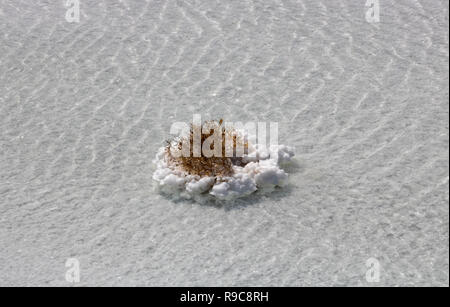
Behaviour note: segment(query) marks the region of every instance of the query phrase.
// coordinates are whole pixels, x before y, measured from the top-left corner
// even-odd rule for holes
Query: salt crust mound
[[[167,152],[164,147],[160,148],[153,162],[156,167],[153,177],[156,183],[156,187],[161,193],[177,195],[182,198],[193,199],[197,199],[207,197],[214,197],[220,200],[230,200],[246,196],[258,190],[264,193],[271,192],[277,186],[282,186],[286,184],[288,175],[281,167],[291,161],[295,150],[291,147],[283,145],[273,145],[268,149],[263,149],[258,145],[254,145],[248,154],[241,159],[246,163],[244,166],[233,165],[233,175],[226,177],[201,177],[197,175],[191,175],[182,170],[176,168],[168,163]]]

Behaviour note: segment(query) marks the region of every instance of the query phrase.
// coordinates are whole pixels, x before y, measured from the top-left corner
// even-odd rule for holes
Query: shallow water
[[[380,23],[367,23],[365,1],[193,1],[80,1],[80,23],[67,23],[65,1],[2,0],[0,6],[0,285],[70,285],[65,279],[67,257],[79,259],[82,285],[260,286],[265,285],[448,285],[449,260],[449,164],[448,1],[380,1]],[[189,121],[193,114],[236,121],[279,121],[280,143],[295,146],[297,165],[291,171],[290,186],[269,196],[255,195],[228,206],[204,205],[166,198],[153,191],[151,162],[174,121]],[[366,259],[377,258],[381,267],[379,284],[366,282]]]

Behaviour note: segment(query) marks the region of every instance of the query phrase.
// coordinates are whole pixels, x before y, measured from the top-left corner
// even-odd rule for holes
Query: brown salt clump
[[[239,146],[244,149],[244,153],[248,153],[248,142],[244,139],[233,129],[222,126],[224,120],[220,119],[219,121],[208,121],[202,124],[201,127],[191,124],[189,134],[190,135],[179,138],[175,143],[168,141],[166,147],[166,157],[169,164],[191,175],[197,175],[201,177],[227,177],[233,175],[233,164],[241,165],[245,164],[241,157],[236,157],[236,148]],[[202,150],[200,157],[194,157],[193,153],[194,135],[194,130],[198,131],[201,135],[201,139],[200,146],[202,146],[205,140],[214,134],[214,131],[220,131],[222,148],[220,157],[213,156],[209,157],[205,157]],[[179,150],[182,150],[182,144],[187,141],[190,143],[190,152],[189,156],[174,157],[171,152],[171,148],[175,147]],[[232,140],[233,152],[233,157],[225,157],[226,147],[225,140],[227,136]],[[203,133],[203,128],[210,128],[207,133]],[[211,150],[214,150],[214,143],[211,143]]]

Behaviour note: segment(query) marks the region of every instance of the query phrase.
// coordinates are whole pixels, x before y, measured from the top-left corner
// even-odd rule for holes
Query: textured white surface
[[[64,280],[66,259],[73,256],[81,262],[81,285],[242,285],[373,285],[366,282],[366,259],[376,257],[381,265],[380,285],[448,285],[449,260],[448,67],[448,1],[380,1],[381,21],[377,25],[366,22],[364,1],[281,0],[277,1],[114,1],[81,0],[81,23],[66,23],[64,1],[0,0],[0,285],[70,285]],[[194,113],[237,121],[279,121],[280,143],[295,146],[299,165],[290,172],[291,186],[279,193],[247,199],[227,208],[166,199],[153,191],[151,161],[165,138],[173,121],[189,121]]]

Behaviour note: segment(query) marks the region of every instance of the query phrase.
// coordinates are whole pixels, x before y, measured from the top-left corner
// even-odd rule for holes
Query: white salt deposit
[[[129,0],[118,1],[80,0],[80,23],[67,23],[65,1],[1,0],[0,11],[0,286],[240,286],[449,286],[449,0],[379,0],[380,22],[368,23],[366,1],[269,0],[261,1],[159,0],[155,1]],[[279,141],[296,148],[296,171],[282,165],[291,155],[279,154],[277,166],[289,173],[288,185],[260,198],[260,185],[268,171],[254,177],[248,165],[240,180],[234,180],[248,191],[252,182],[259,191],[235,200],[236,206],[203,206],[186,199],[175,202],[152,189],[154,175],[166,182],[160,187],[170,189],[177,183],[184,194],[217,199],[213,194],[231,193],[230,183],[213,185],[207,178],[187,181],[172,170],[155,169],[151,162],[174,121],[190,122],[194,112],[205,118],[223,118],[235,121],[279,122]],[[80,284],[67,282],[65,262],[70,256],[80,260]],[[380,279],[377,284],[366,281],[366,260],[376,258],[380,263]],[[257,166],[264,167],[267,159],[261,159]]]
[[[246,196],[258,190],[264,193],[271,192],[276,186],[281,187],[286,184],[288,175],[281,167],[290,161],[294,155],[294,148],[283,145],[272,145],[267,151],[257,144],[251,147],[250,152],[243,157],[243,161],[249,162],[243,166],[233,165],[233,175],[228,177],[203,177],[189,174],[184,171],[179,169],[168,162],[167,155],[164,147],[160,148],[153,163],[157,166],[152,178],[156,181],[156,187],[162,192],[168,194],[175,194],[187,198],[198,198],[197,195],[202,194],[209,194],[221,200],[229,200]]]

